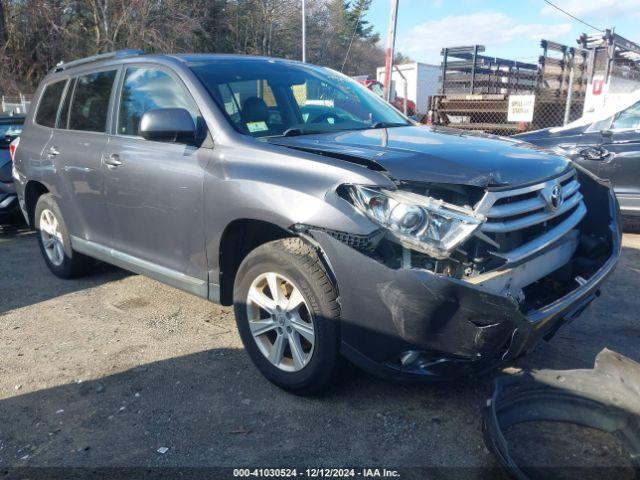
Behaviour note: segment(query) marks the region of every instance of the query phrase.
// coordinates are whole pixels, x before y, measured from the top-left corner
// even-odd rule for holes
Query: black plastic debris
[[[486,446],[495,454],[500,463],[513,478],[526,479],[536,475],[536,470],[518,466],[510,454],[509,445],[504,434],[510,426],[522,423],[543,421],[566,422],[581,426],[594,428],[609,433],[619,440],[629,454],[636,478],[640,478],[640,364],[606,348],[596,356],[594,369],[560,371],[556,370],[527,371],[517,375],[501,377],[496,380],[493,396],[487,402],[483,427]]]

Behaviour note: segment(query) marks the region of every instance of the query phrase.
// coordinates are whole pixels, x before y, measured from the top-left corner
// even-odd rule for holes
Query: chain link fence
[[[532,130],[565,125],[587,114],[595,114],[609,104],[624,103],[631,93],[640,90],[640,45],[637,57],[627,54],[636,45],[629,41],[621,48],[619,38],[609,31],[594,37],[584,35],[579,39],[578,47],[571,47],[547,40],[540,41],[541,53],[537,59],[522,61],[489,56],[482,45],[443,48],[441,65],[413,64],[396,66],[392,76],[392,95],[394,106],[401,110],[408,103],[408,114],[415,113],[415,117],[423,123],[502,135],[510,135]],[[384,76],[384,67],[377,71],[378,83]]]
[[[31,95],[25,95],[21,93],[15,97],[0,96],[0,115],[22,115],[26,114],[30,106],[32,97]]]
[[[510,135],[526,131],[563,125],[582,116],[588,83],[587,53],[553,42],[543,40],[541,44],[542,52],[537,63],[524,62],[487,56],[479,53],[485,49],[480,46],[443,49],[441,71],[441,93],[432,97],[429,120],[433,124],[503,135]]]

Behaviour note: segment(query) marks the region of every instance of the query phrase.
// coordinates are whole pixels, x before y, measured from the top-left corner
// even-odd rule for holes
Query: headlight
[[[469,209],[450,204],[443,201],[409,192],[397,190],[393,191],[376,187],[348,185],[347,189],[352,203],[371,220],[388,229],[394,238],[404,246],[427,254],[436,259],[445,259],[485,221],[485,217]]]

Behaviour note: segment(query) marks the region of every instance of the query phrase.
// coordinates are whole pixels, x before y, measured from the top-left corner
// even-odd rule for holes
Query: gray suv
[[[14,177],[24,218],[36,229],[44,259],[53,274],[67,279],[88,272],[95,258],[148,276],[214,302],[234,306],[241,339],[254,364],[271,382],[302,395],[323,389],[340,373],[345,359],[383,377],[413,380],[443,379],[478,373],[521,355],[580,314],[598,294],[598,289],[621,253],[618,206],[609,184],[560,156],[541,151],[523,142],[415,124],[363,87],[335,71],[289,60],[223,55],[146,55],[133,51],[122,51],[58,65],[40,85],[15,154]]]

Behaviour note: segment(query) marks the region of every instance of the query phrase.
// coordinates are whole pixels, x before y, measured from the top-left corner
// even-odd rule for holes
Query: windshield
[[[268,137],[286,135],[299,135],[349,130],[411,125],[399,112],[361,85],[344,75],[329,69],[282,60],[240,59],[235,58],[190,63],[190,67],[203,83],[217,104],[239,132],[255,137]]]
[[[556,133],[578,127],[592,125],[586,130],[589,132],[600,131],[609,127],[614,116],[627,109],[637,103],[640,98],[640,89],[625,95],[615,95],[607,99],[609,105],[595,111],[590,111],[586,113],[580,118],[563,126],[555,127],[550,129],[550,133]]]
[[[17,136],[19,136],[23,128],[22,121],[18,122],[16,119],[16,123],[0,123],[0,146],[5,147],[9,145]]]

